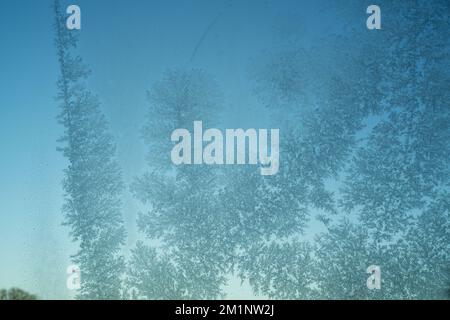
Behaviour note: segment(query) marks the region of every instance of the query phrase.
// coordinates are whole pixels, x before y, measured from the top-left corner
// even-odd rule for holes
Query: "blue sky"
[[[216,78],[224,94],[224,119],[235,127],[256,126],[268,120],[259,112],[261,107],[255,97],[248,76],[249,67],[263,52],[276,46],[280,35],[287,35],[291,32],[301,34],[305,45],[332,31],[334,24],[324,12],[325,6],[314,1],[268,1],[264,0],[226,1],[197,0],[193,1],[95,0],[77,0],[63,5],[76,4],[81,7],[82,17],[79,52],[92,71],[89,83],[91,89],[101,98],[103,110],[108,118],[118,146],[118,155],[127,185],[145,169],[145,149],[139,137],[146,106],[146,90],[170,68],[188,67],[205,69]],[[67,229],[61,226],[62,186],[63,170],[67,163],[56,148],[62,129],[55,119],[58,112],[55,100],[58,69],[53,40],[51,1],[21,0],[2,0],[0,4],[0,148],[1,152],[0,163],[0,287],[18,286],[48,298],[67,298],[72,295],[65,287],[65,271],[77,246],[69,241]],[[135,220],[140,206],[127,192],[124,196],[124,216],[129,233],[128,246],[132,248],[137,238]],[[248,290],[233,282],[230,288],[236,298],[251,296]]]

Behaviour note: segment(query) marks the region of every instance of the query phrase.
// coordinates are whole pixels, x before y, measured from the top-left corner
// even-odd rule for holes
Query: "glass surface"
[[[450,299],[450,1],[369,1],[229,0],[63,0],[0,0],[0,299],[32,298],[47,299]]]

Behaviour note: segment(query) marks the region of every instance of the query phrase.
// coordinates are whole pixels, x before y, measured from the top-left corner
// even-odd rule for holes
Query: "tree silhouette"
[[[38,298],[35,294],[31,294],[21,289],[17,288],[12,288],[8,290],[4,289],[0,289],[0,300],[37,300]]]
[[[281,130],[280,169],[277,175],[264,177],[253,168],[217,168],[205,165],[175,167],[170,160],[170,134],[177,128],[191,129],[194,121],[201,120],[206,126],[214,125],[221,101],[218,85],[202,70],[170,70],[148,92],[149,106],[142,137],[148,150],[148,171],[133,182],[131,189],[134,195],[146,208],[136,223],[146,239],[137,243],[127,268],[126,283],[133,299],[190,299],[221,298],[228,274],[232,273],[249,282],[255,293],[281,299],[439,299],[448,297],[450,254],[450,107],[449,39],[450,22],[448,1],[410,1],[400,3],[380,2],[382,9],[396,13],[383,20],[391,26],[379,32],[369,32],[354,21],[338,33],[306,47],[301,40],[289,37],[289,44],[272,50],[252,73],[256,93],[271,117],[271,126]],[[114,158],[115,148],[97,98],[83,85],[88,72],[78,57],[71,54],[76,45],[76,36],[64,28],[64,20],[56,0],[55,5],[58,56],[61,69],[58,100],[63,108],[59,119],[65,128],[63,153],[69,162],[63,187],[66,193],[65,216],[73,239],[80,242],[80,251],[73,259],[82,269],[81,298],[118,298],[124,265],[119,249],[125,236],[120,213],[121,176]],[[369,290],[366,285],[368,265],[379,265],[382,271],[382,290]],[[314,239],[304,239],[313,222],[323,222]]]
[[[140,243],[134,251],[129,272],[129,285],[138,291],[137,296],[148,299],[191,299],[214,298],[222,296],[221,286],[225,281],[225,271],[229,266],[226,252],[227,244],[223,241],[228,233],[217,195],[218,186],[216,174],[213,168],[204,165],[172,167],[170,156],[171,143],[170,138],[172,131],[178,128],[191,129],[195,120],[202,120],[206,125],[211,125],[218,110],[220,101],[220,94],[217,86],[212,78],[200,70],[173,70],[167,72],[162,80],[156,83],[148,93],[150,105],[147,120],[143,130],[143,138],[148,147],[149,153],[148,158],[150,171],[135,181],[132,187],[135,197],[150,207],[148,212],[140,214],[138,221],[139,228],[149,239],[158,241],[159,245],[153,248]]]
[[[450,30],[450,18],[440,13],[450,8],[447,2],[437,1],[406,4],[391,4],[388,8],[396,13],[396,19],[392,21],[384,44],[385,56],[381,80],[386,88],[380,103],[384,110],[365,141],[356,152],[348,172],[344,194],[343,209],[357,212],[361,222],[370,233],[375,244],[390,243],[380,260],[387,266],[386,275],[391,274],[395,288],[391,288],[391,297],[404,298],[443,298],[448,275],[444,268],[449,262],[448,218],[449,204],[447,200],[450,183],[450,148],[447,142],[450,137],[450,112],[448,107],[450,74],[447,67],[450,62],[448,55],[450,44],[444,34]],[[394,279],[405,279],[395,283]]]
[[[311,212],[321,212],[316,216],[328,227],[311,246],[314,263],[302,264],[300,272],[290,265],[284,268],[286,279],[294,279],[299,273],[303,274],[303,292],[328,298],[356,299],[379,298],[442,298],[449,277],[444,267],[449,265],[448,206],[447,198],[449,185],[449,100],[448,43],[449,18],[440,13],[448,9],[448,3],[439,1],[420,5],[382,4],[383,8],[396,13],[388,32],[367,34],[360,28],[342,36],[318,43],[317,47],[305,49],[290,42],[288,49],[282,45],[280,52],[273,52],[255,74],[256,89],[262,101],[272,110],[274,123],[282,128],[282,156],[279,175],[256,182],[250,190],[265,190],[256,201],[243,192],[236,192],[230,202],[230,210],[246,210],[248,219],[237,233],[253,245],[239,251],[250,256],[240,261],[261,261],[257,268],[245,263],[239,266],[242,275],[253,280],[252,285],[258,291],[279,276],[272,272],[263,274],[257,270],[273,270],[279,260],[287,259],[280,254],[277,260],[269,259],[272,253],[255,249],[282,244],[303,247],[302,241],[296,241],[309,221]],[[383,291],[369,291],[365,285],[365,269],[375,262],[383,269]],[[283,296],[288,287],[268,287],[264,292],[272,296]],[[291,254],[305,255],[302,250],[290,250]],[[270,215],[278,210],[279,221]],[[253,181],[248,175],[239,182]],[[352,219],[342,221],[342,215]],[[326,184],[334,185],[332,192]],[[289,226],[280,232],[280,226]],[[285,285],[294,286],[294,281]]]
[[[115,147],[112,136],[108,132],[108,126],[105,116],[101,113],[98,99],[86,88],[84,81],[89,72],[82,62],[81,58],[72,53],[77,43],[77,35],[65,27],[65,19],[58,0],[54,4],[56,37],[55,41],[61,73],[58,82],[58,99],[61,109],[59,120],[66,130],[60,141],[62,145],[60,149],[69,162],[63,183],[65,194],[65,204],[63,208],[65,215],[65,225],[69,226],[73,240],[79,243],[80,249],[73,258],[73,262],[79,265],[81,272],[81,288],[78,295],[79,299],[117,299],[121,297],[121,279],[125,266],[119,249],[124,242],[125,234],[121,214],[121,192],[123,187],[119,168],[115,159]]]

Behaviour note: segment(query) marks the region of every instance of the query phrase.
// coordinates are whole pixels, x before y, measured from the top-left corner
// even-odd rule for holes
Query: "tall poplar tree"
[[[71,258],[81,269],[81,287],[76,298],[83,299],[117,299],[121,297],[121,280],[124,269],[124,260],[121,254],[121,246],[124,242],[125,234],[121,213],[121,192],[123,188],[121,174],[115,158],[115,144],[109,130],[107,120],[101,111],[98,98],[86,87],[85,82],[89,72],[79,56],[73,53],[77,45],[77,33],[66,28],[66,19],[60,7],[60,2],[56,0],[54,6],[56,36],[55,41],[60,69],[60,76],[57,84],[58,90],[57,100],[61,109],[58,120],[64,126],[64,133],[60,140],[61,145],[60,149],[68,161],[63,184],[65,195],[65,203],[63,207],[65,218],[64,224],[69,227],[72,239],[79,244],[79,251]]]

